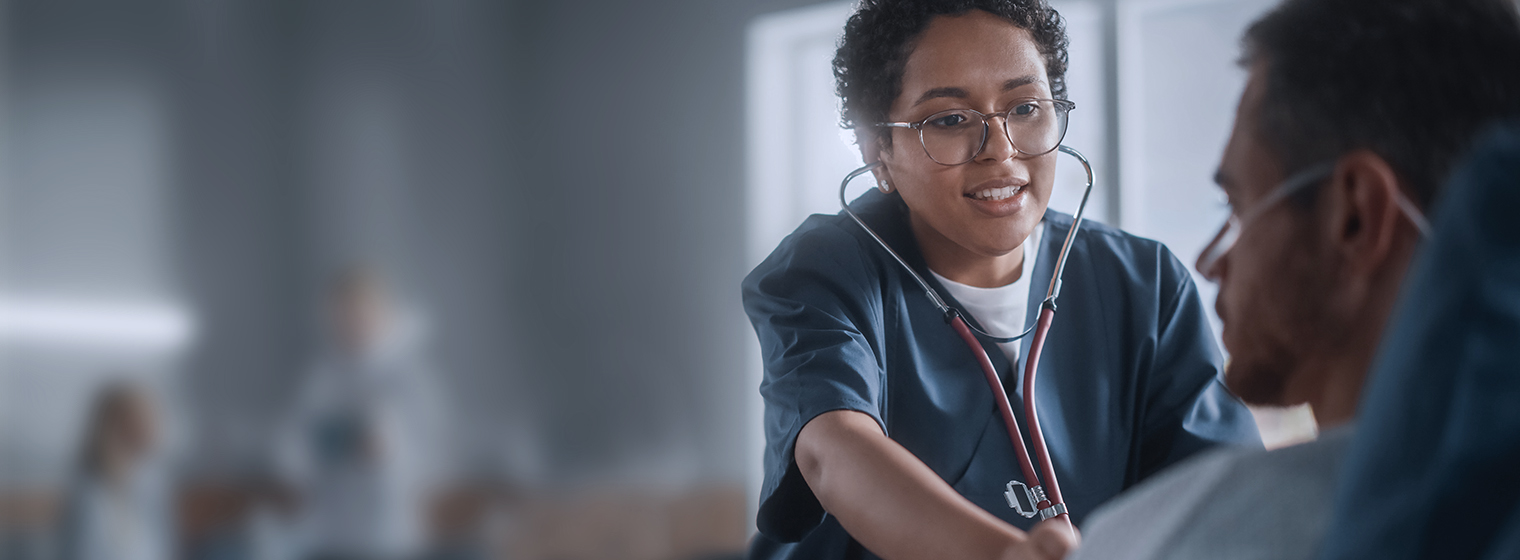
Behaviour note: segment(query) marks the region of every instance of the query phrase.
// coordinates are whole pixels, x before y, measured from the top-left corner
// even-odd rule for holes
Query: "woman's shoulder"
[[[1162,243],[1156,240],[1140,236],[1111,225],[1090,219],[1084,219],[1077,237],[1096,252],[1121,258],[1150,257],[1157,255],[1171,255],[1169,249]],[[1045,219],[1050,231],[1057,232],[1062,240],[1074,221],[1073,215],[1053,210],[1048,210]]]
[[[745,310],[755,324],[783,322],[809,317],[831,324],[839,320],[852,324],[856,330],[881,322],[882,299],[886,291],[881,280],[880,263],[875,262],[860,238],[849,229],[858,226],[847,216],[813,215],[783,240],[771,254],[746,277],[742,285],[742,298]]]
[[[779,275],[794,276],[804,274],[825,273],[840,279],[847,278],[865,279],[873,258],[864,233],[848,216],[841,214],[815,214],[810,216],[790,234],[782,240],[767,258],[754,268],[745,281],[746,286],[763,279]]]
[[[1073,256],[1068,267],[1079,261],[1075,258],[1080,250],[1083,260],[1098,269],[1099,274],[1116,275],[1131,282],[1175,284],[1191,280],[1187,268],[1166,245],[1159,241],[1137,235],[1105,223],[1084,219],[1072,248]],[[1058,252],[1074,220],[1071,215],[1051,210],[1046,213],[1046,246]]]

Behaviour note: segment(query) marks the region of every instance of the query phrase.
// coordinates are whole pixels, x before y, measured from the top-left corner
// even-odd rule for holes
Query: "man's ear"
[[[1406,225],[1396,202],[1401,183],[1398,175],[1382,157],[1368,150],[1356,150],[1341,157],[1331,178],[1331,196],[1327,197],[1330,221],[1326,232],[1331,242],[1351,269],[1374,272],[1383,265],[1392,254]]]

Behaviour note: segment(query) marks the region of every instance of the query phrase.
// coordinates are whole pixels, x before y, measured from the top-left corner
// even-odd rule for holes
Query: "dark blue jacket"
[[[1454,175],[1432,216],[1434,229],[1412,266],[1401,299],[1368,380],[1358,416],[1358,432],[1345,462],[1332,522],[1321,555],[1326,560],[1361,559],[1469,558],[1480,559],[1520,558],[1520,217],[1520,126],[1512,126],[1482,141],[1470,162]]]

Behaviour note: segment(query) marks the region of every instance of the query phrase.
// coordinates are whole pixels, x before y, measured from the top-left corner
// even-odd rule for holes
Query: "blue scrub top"
[[[798,432],[814,417],[833,410],[855,410],[875,418],[890,437],[910,451],[969,500],[1011,524],[1026,529],[1035,524],[1010,508],[1002,494],[1009,481],[1023,479],[1007,432],[975,358],[913,279],[847,215],[812,215],[743,281],[744,305],[760,340],[765,369],[762,385],[767,444],[753,558],[873,558],[821,506],[802,477],[792,454]],[[1037,389],[1041,424],[1067,506],[1077,524],[1098,505],[1164,467],[1220,442],[1261,446],[1253,417],[1219,382],[1222,361],[1189,271],[1160,243],[1087,221],[1072,244],[1056,316],[1043,352]],[[907,209],[899,195],[872,190],[850,206],[949,302],[960,307],[928,272],[907,220]],[[1047,210],[1044,245],[1035,264],[1027,309],[1032,320],[1047,292],[1055,260],[1073,221],[1069,215]],[[1022,409],[1022,366],[1014,368],[995,344],[982,343],[1001,377],[1029,444]],[[1028,356],[1027,336],[1020,355]]]

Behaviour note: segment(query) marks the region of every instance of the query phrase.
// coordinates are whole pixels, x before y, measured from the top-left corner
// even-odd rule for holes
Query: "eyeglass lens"
[[[923,145],[930,158],[941,164],[954,165],[970,161],[980,153],[986,142],[989,130],[988,119],[997,116],[1003,116],[1003,128],[1016,150],[1021,154],[1033,156],[1049,153],[1059,145],[1066,129],[1067,115],[1065,108],[1057,106],[1053,100],[1024,100],[1006,112],[989,116],[967,109],[950,110],[934,114],[923,121],[919,130]]]

